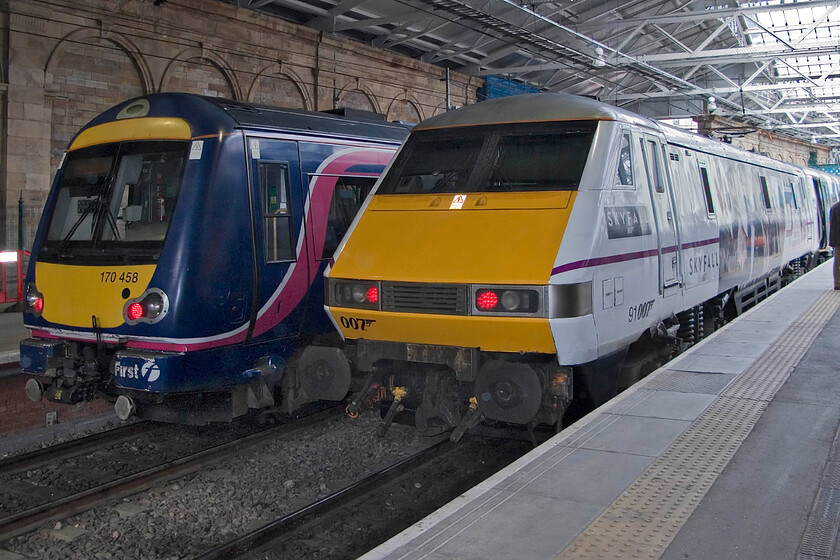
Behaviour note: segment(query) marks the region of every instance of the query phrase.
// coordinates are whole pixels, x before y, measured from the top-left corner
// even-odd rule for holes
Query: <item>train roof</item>
[[[491,124],[585,120],[617,121],[643,127],[663,135],[668,142],[725,157],[744,160],[767,167],[781,168],[793,173],[796,165],[771,159],[701,135],[680,129],[608,104],[590,98],[561,93],[535,93],[499,98],[481,102],[432,117],[418,124],[414,129],[418,131],[452,127]]]
[[[415,127],[416,130],[487,124],[581,120],[610,120],[626,122],[652,128],[659,128],[656,122],[628,111],[589,98],[560,93],[534,93],[494,99],[481,102],[429,118]]]
[[[336,134],[358,135],[363,129],[365,135],[385,139],[402,141],[412,126],[401,123],[389,123],[385,121],[385,116],[377,113],[344,108],[317,112],[275,107],[259,104],[248,103],[221,98],[202,97],[223,110],[243,128],[295,129],[305,131]]]
[[[91,121],[85,128],[108,122],[136,117],[179,117],[190,125],[192,137],[232,132],[237,129],[254,129],[266,131],[296,131],[334,137],[362,137],[401,142],[412,126],[406,124],[385,122],[383,116],[363,111],[339,110],[328,112],[318,112],[283,108],[179,92],[167,92],[147,95],[126,101],[106,111]]]

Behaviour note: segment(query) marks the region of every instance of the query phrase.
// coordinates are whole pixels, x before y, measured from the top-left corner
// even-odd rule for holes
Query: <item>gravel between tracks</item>
[[[341,417],[300,432],[289,438],[246,450],[235,458],[218,463],[149,491],[116,501],[67,519],[47,523],[38,531],[0,543],[0,551],[8,550],[27,558],[48,560],[80,559],[87,560],[110,559],[181,559],[192,558],[214,546],[319,499],[376,470],[410,455],[432,443],[431,439],[418,437],[412,428],[394,424],[382,440],[374,435],[379,416],[370,413],[355,420]]]

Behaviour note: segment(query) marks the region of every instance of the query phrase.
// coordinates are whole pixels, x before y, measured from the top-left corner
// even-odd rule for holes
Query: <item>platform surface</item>
[[[20,358],[19,349],[20,341],[30,336],[29,330],[24,327],[22,313],[18,312],[0,312],[0,366],[18,362]],[[0,371],[0,377],[4,373]]]
[[[832,290],[831,262],[815,269],[500,472],[361,558],[365,560],[384,559],[475,560],[514,559],[521,560],[629,558],[703,559],[740,558],[839,559],[835,545],[840,517],[840,448],[837,433],[840,422],[840,313],[840,291]]]

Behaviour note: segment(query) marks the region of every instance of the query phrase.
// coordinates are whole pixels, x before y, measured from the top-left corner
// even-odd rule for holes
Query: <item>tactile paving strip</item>
[[[799,554],[824,558],[830,557],[838,529],[837,521],[840,516],[840,490],[833,488],[820,488],[810,514],[800,545]]]
[[[656,558],[662,554],[749,434],[775,394],[826,323],[840,305],[840,294],[831,290],[820,296],[774,343],[769,350],[733,381],[724,391],[686,431],[584,531],[559,555],[557,559]],[[823,525],[824,516],[814,516],[814,511],[836,512],[834,489],[823,496],[824,508],[816,504],[812,514],[814,529],[813,545],[800,546],[799,560],[821,556],[828,535],[832,546],[837,529]]]

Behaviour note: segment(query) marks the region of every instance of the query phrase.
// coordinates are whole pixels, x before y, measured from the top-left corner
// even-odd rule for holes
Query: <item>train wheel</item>
[[[484,364],[479,371],[475,384],[476,396],[479,410],[486,418],[517,424],[526,424],[534,418],[540,407],[542,400],[542,385],[534,369],[525,364],[492,360]]]
[[[300,385],[310,398],[314,400],[328,400],[335,401],[343,399],[349,391],[351,378],[351,372],[349,362],[340,349],[329,347],[308,346],[302,354],[298,366]]]

